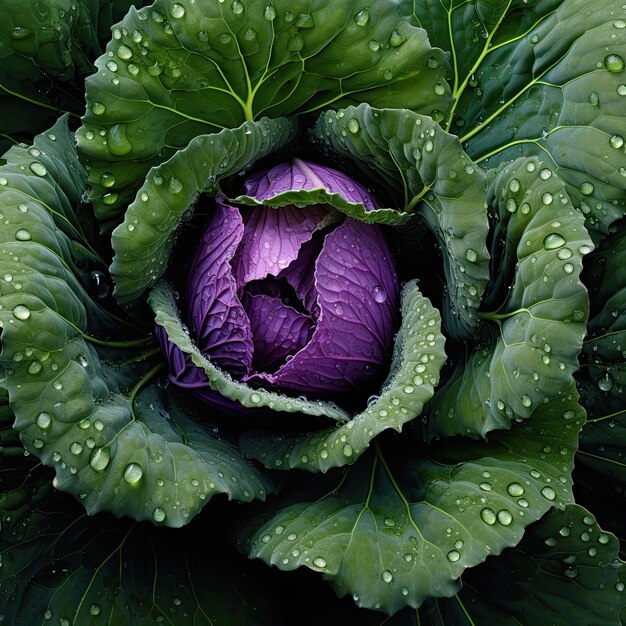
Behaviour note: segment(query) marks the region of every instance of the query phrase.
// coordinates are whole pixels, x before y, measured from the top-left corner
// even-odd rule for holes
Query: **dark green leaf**
[[[272,596],[275,585],[265,572],[226,547],[221,528],[215,526],[216,518],[207,516],[182,530],[164,529],[126,519],[119,520],[103,513],[89,517],[73,498],[52,489],[50,472],[26,458],[19,443],[15,456],[4,456],[0,485],[0,521],[3,531],[0,538],[0,614],[4,623],[19,626],[39,624],[71,625],[98,624],[147,626],[162,623],[171,626],[210,626],[236,623],[243,626],[287,625],[282,607]]]
[[[429,597],[450,597],[459,590],[458,577],[467,569],[519,542],[527,525],[538,519],[553,506],[561,507],[572,501],[570,477],[578,433],[585,418],[573,384],[567,395],[540,405],[531,418],[507,431],[495,432],[488,443],[448,441],[422,449],[415,445],[403,449],[396,444],[389,452],[378,446],[347,470],[329,475],[327,479],[294,499],[296,504],[276,503],[274,512],[267,514],[247,532],[249,554],[287,571],[303,566],[324,573],[340,596],[351,593],[358,605],[392,613],[404,606],[418,606]]]
[[[501,170],[490,187],[490,205],[497,208],[499,220],[493,240],[493,278],[486,304],[492,312],[479,313],[484,320],[495,323],[490,333],[484,332],[484,342],[464,360],[459,361],[456,371],[446,385],[439,390],[430,406],[429,435],[483,435],[496,428],[508,428],[512,421],[524,420],[543,402],[567,393],[578,365],[577,357],[582,346],[588,312],[587,291],[579,279],[583,257],[594,249],[584,225],[584,216],[573,208],[564,184],[547,165],[535,158],[521,158]]]
[[[519,9],[500,25],[494,23],[496,36],[485,38],[471,89],[454,90],[460,100],[454,111],[465,123],[459,134],[471,157],[479,161],[486,159],[495,164],[523,155],[540,155],[567,184],[567,190],[575,206],[580,207],[587,216],[587,224],[597,240],[606,233],[610,224],[626,212],[626,154],[623,149],[626,132],[626,118],[623,114],[626,92],[626,32],[622,4],[617,0],[599,0],[592,4],[585,0],[567,0],[563,2],[532,2],[528,9]]]
[[[99,72],[87,81],[87,111],[78,138],[80,147],[91,160],[92,200],[101,219],[115,220],[132,198],[150,166],[162,161],[175,148],[185,147],[193,137],[240,125],[265,115],[273,117],[320,110],[327,107],[368,101],[377,106],[392,106],[400,100],[408,108],[430,114],[437,110],[442,118],[449,105],[449,92],[444,81],[445,59],[442,50],[431,48],[426,34],[406,12],[406,7],[393,0],[382,0],[374,5],[364,0],[278,0],[272,3],[254,1],[177,3],[159,0],[151,7],[129,12],[119,26],[106,52],[96,63]],[[116,182],[109,188],[101,184],[102,173],[110,173]],[[114,201],[105,202],[102,194],[117,193]]]

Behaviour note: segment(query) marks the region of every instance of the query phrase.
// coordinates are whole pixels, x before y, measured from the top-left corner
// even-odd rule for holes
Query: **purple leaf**
[[[212,390],[209,383],[204,370],[196,366],[192,361],[190,355],[185,353],[168,338],[165,328],[157,324],[154,332],[169,367],[168,378],[174,385],[190,392],[204,403],[230,415],[247,415],[258,412],[260,410],[247,408],[236,402],[230,400],[218,392]]]
[[[362,203],[368,211],[381,207],[375,197],[362,185],[340,171],[324,166],[312,163],[295,158],[291,163],[283,163],[267,171],[255,174],[246,180],[244,187],[246,194],[260,201],[269,199],[287,191],[300,190],[326,189],[329,193],[340,194],[347,201],[355,203]]]
[[[231,261],[244,233],[244,227],[239,210],[225,203],[223,194],[216,197],[216,207],[200,241],[188,275],[186,298],[188,324],[198,348],[221,368],[236,376],[244,375],[251,370],[253,347],[252,334],[247,316],[237,296],[237,286],[232,272]]]
[[[327,396],[342,392],[361,392],[371,389],[372,382],[378,379],[388,370],[394,334],[398,325],[399,285],[390,252],[379,228],[347,218],[342,225],[326,236],[322,251],[317,260],[315,273],[319,312],[316,328],[309,343],[273,374],[254,374],[244,379],[256,384],[273,386],[320,396]]]
[[[243,209],[244,228],[242,241],[238,249],[234,265],[237,284],[240,289],[248,282],[262,279],[268,276],[276,276],[290,265],[297,257],[302,245],[313,237],[313,233],[336,221],[337,217],[335,210],[328,206],[312,205],[302,208],[287,206],[278,209],[266,207],[257,207],[250,209]]]
[[[287,357],[293,355],[306,345],[312,333],[312,322],[311,318],[284,304],[280,299],[264,295],[254,295],[246,294],[243,300],[244,306],[249,318],[254,339],[254,370],[270,372],[275,370],[284,363]]]

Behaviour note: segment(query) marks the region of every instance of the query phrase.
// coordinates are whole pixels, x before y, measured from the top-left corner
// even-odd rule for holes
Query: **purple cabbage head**
[[[328,205],[237,208],[220,193],[190,267],[184,302],[187,326],[199,349],[216,365],[247,385],[315,398],[352,399],[375,392],[390,364],[393,339],[399,317],[399,285],[391,254],[379,227],[348,218]],[[297,159],[253,175],[245,182],[245,193],[261,201],[287,191],[322,189],[341,195],[348,201],[363,203],[367,211],[379,207],[375,198],[363,186],[336,170]],[[227,410],[231,403],[209,388],[204,372],[191,363],[160,329],[157,334],[170,365],[170,381],[195,392],[202,400]]]

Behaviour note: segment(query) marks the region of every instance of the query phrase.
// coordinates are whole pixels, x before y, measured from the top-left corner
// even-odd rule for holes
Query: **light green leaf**
[[[246,432],[241,441],[242,451],[263,463],[270,469],[290,469],[294,468],[325,472],[329,469],[354,462],[370,445],[371,441],[382,432],[388,429],[401,430],[403,425],[420,414],[424,405],[432,396],[439,379],[439,372],[446,358],[443,347],[446,340],[441,333],[439,313],[420,292],[415,282],[409,282],[404,288],[402,295],[402,325],[396,337],[393,358],[389,374],[379,394],[371,398],[367,409],[339,427],[303,435],[288,434],[277,437],[272,433]]]
[[[385,184],[401,194],[399,205],[407,212],[417,209],[441,244],[448,291],[444,313],[446,331],[455,338],[470,339],[478,322],[476,313],[488,278],[488,254],[485,242],[489,228],[486,207],[486,186],[483,174],[465,154],[457,138],[444,132],[432,119],[404,109],[375,109],[364,104],[335,112],[329,111],[320,117],[314,131],[314,137],[331,151],[353,160],[372,176],[372,170]]]
[[[155,284],[165,271],[181,223],[193,215],[193,205],[202,193],[215,194],[220,180],[232,174],[244,171],[257,160],[284,147],[294,138],[295,122],[282,118],[275,120],[265,118],[258,122],[245,122],[238,128],[232,130],[226,129],[214,135],[204,135],[194,138],[185,149],[179,151],[166,162],[153,168],[125,213],[124,220],[113,233],[111,239],[115,255],[110,269],[115,283],[114,297],[122,304],[131,305],[138,302],[145,291]]]
[[[561,508],[572,500],[570,476],[578,433],[584,419],[573,383],[568,394],[538,406],[531,419],[508,430],[495,433],[488,442],[469,442],[464,446],[449,440],[423,449],[414,444],[402,448],[396,441],[389,451],[378,445],[345,472],[334,473],[294,499],[295,503],[279,502],[246,532],[248,553],[287,571],[303,566],[324,574],[340,597],[351,593],[358,605],[392,613],[405,606],[416,607],[430,597],[450,597],[460,590],[459,577],[463,571],[519,542],[527,525],[538,519],[553,506]],[[564,418],[566,411],[575,414],[571,421]]]
[[[328,402],[304,400],[261,389],[256,389],[236,380],[213,364],[198,349],[181,322],[177,308],[173,291],[169,285],[161,281],[151,291],[149,302],[156,316],[155,321],[166,330],[168,339],[184,353],[190,355],[192,362],[198,367],[204,370],[211,388],[227,398],[249,408],[267,407],[274,411],[290,413],[303,413],[307,415],[322,416],[341,422],[349,420],[350,416],[335,404]]]
[[[626,118],[623,114],[626,98],[626,34],[622,4],[617,0],[599,0],[592,7],[587,0],[567,0],[563,2],[532,3],[530,8],[521,11],[533,20],[512,18],[496,25],[496,36],[483,40],[480,62],[472,72],[474,79],[462,93],[453,88],[460,100],[453,113],[465,123],[458,132],[471,157],[479,162],[488,159],[491,166],[524,155],[539,155],[567,184],[567,190],[575,206],[581,208],[587,216],[587,225],[596,240],[607,233],[610,224],[626,213],[626,154],[622,148],[626,137]],[[508,24],[524,24],[523,29]]]
[[[442,117],[451,104],[444,76],[447,67],[443,51],[431,47],[426,33],[402,5],[393,0],[382,0],[374,5],[364,0],[279,0],[269,3],[246,0],[225,3],[156,1],[152,7],[130,11],[114,32],[106,53],[95,62],[99,71],[87,81],[87,111],[78,134],[79,147],[91,161],[92,200],[101,221],[114,222],[132,198],[149,168],[167,158],[172,150],[185,147],[193,137],[240,125],[265,115],[273,118],[366,101],[378,106],[392,106],[399,100],[408,108]],[[107,172],[116,181],[110,187],[102,186],[101,176]]]
[[[241,195],[234,198],[232,202],[249,206],[268,206],[276,208],[292,205],[309,205],[320,204],[329,205],[348,216],[362,222],[372,224],[405,225],[411,217],[409,213],[389,208],[381,208],[367,211],[363,204],[347,201],[340,193],[331,193],[325,189],[303,190],[292,190],[278,194],[267,199],[259,200],[251,196]]]
[[[593,249],[582,214],[573,208],[565,185],[546,164],[535,158],[521,158],[501,170],[490,187],[490,204],[497,208],[499,220],[492,243],[493,252],[492,279],[485,305],[492,311],[479,314],[491,326],[483,331],[483,343],[464,360],[460,361],[451,379],[439,390],[430,406],[430,418],[427,427],[429,436],[448,436],[456,434],[482,436],[496,428],[508,428],[512,422],[528,418],[539,404],[567,392],[578,364],[577,358],[582,346],[588,312],[587,291],[579,279],[583,257]]]

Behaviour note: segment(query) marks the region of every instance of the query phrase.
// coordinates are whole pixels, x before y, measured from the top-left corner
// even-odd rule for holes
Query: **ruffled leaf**
[[[499,221],[493,241],[493,279],[486,305],[494,312],[480,314],[491,326],[484,332],[482,345],[459,364],[451,379],[437,393],[431,405],[427,428],[429,436],[450,436],[455,434],[481,436],[496,428],[509,428],[512,422],[528,418],[539,404],[568,392],[582,344],[588,312],[587,292],[580,279],[583,257],[594,248],[584,225],[584,216],[573,208],[564,184],[545,163],[533,158],[517,160],[499,173],[490,188],[491,203],[498,208]]]
[[[62,121],[47,134],[47,139],[38,139],[32,149],[16,147],[7,155],[8,163],[0,167],[0,202],[4,219],[0,229],[0,260],[4,268],[0,315],[2,330],[2,351],[0,362],[6,374],[0,384],[6,388],[24,448],[55,470],[55,486],[81,499],[89,514],[102,510],[172,526],[185,525],[216,492],[247,501],[266,495],[267,483],[239,454],[235,446],[199,428],[170,402],[153,395],[148,402],[136,394],[161,367],[142,363],[149,355],[136,352],[149,345],[150,339],[107,341],[88,334],[131,332],[124,322],[102,311],[81,284],[74,257],[95,262],[77,241],[72,241],[56,226],[72,224],[72,203],[78,201],[77,183],[84,173],[72,148],[71,135]],[[46,205],[29,195],[35,187]],[[219,477],[237,475],[237,482]],[[171,480],[176,467],[177,481]]]
[[[277,0],[270,4],[243,0],[235,5],[209,2],[181,3],[157,0],[152,7],[130,11],[117,28],[117,34],[96,63],[98,70],[87,82],[87,111],[78,136],[80,148],[91,161],[91,198],[101,221],[113,223],[129,203],[150,167],[169,157],[174,149],[183,148],[196,136],[239,125],[266,115],[273,118],[319,110],[331,105],[367,102],[383,107],[401,101],[406,108],[442,115],[450,106],[449,89],[433,90],[434,84],[442,84],[447,65],[442,50],[431,48],[425,31],[417,27],[415,19],[394,0],[382,0],[375,5],[361,0],[330,4],[329,0]],[[102,185],[102,174],[110,175],[111,186]]]
[[[419,291],[415,282],[410,282],[405,286],[402,296],[402,325],[396,337],[393,357],[389,374],[379,396],[373,398],[367,409],[336,429],[328,429],[305,435],[283,435],[277,438],[274,434],[255,432],[244,433],[241,441],[242,449],[248,454],[273,469],[305,469],[309,471],[324,471],[353,462],[367,449],[374,438],[387,429],[401,430],[404,424],[419,415],[424,405],[432,396],[439,379],[439,372],[446,358],[443,348],[445,340],[441,334],[439,313]]]
[[[366,104],[337,111],[328,111],[319,118],[313,136],[331,151],[356,161],[369,175],[373,175],[394,194],[400,194],[399,202],[405,211],[417,210],[441,243],[448,291],[444,319],[448,331],[454,338],[470,339],[478,322],[477,312],[488,277],[488,255],[486,244],[488,229],[485,180],[482,173],[465,154],[458,139],[446,133],[430,118],[402,109],[375,109]]]
[[[289,164],[282,164],[268,171],[255,174],[246,181],[245,194],[235,198],[233,202],[255,206],[264,206],[281,207],[291,205],[329,205],[348,216],[363,222],[396,225],[405,224],[410,218],[409,213],[381,207],[374,195],[359,183],[337,170],[297,159]]]
[[[518,157],[536,155],[549,162],[552,169],[564,180],[572,202],[587,215],[587,226],[596,241],[606,234],[611,223],[626,213],[626,154],[623,149],[626,133],[626,118],[623,114],[626,92],[624,66],[626,55],[626,31],[623,27],[623,8],[616,0],[600,0],[591,6],[586,0],[570,0],[558,3],[551,0],[524,7],[522,20],[516,3],[508,4],[515,12],[515,18],[493,21],[486,38],[481,40],[479,64],[472,69],[463,89],[454,90],[460,100],[454,109],[457,119],[463,119],[463,128],[457,131],[470,156],[476,160],[488,159],[492,166]]]
[[[181,323],[171,288],[165,282],[159,282],[152,290],[149,301],[156,315],[156,323],[165,328],[169,340],[190,357],[195,365],[203,369],[212,389],[230,400],[235,401],[247,408],[255,408],[268,407],[275,411],[294,413],[300,412],[308,415],[325,416],[335,420],[342,421],[349,419],[349,415],[332,403],[308,401],[289,397],[261,389],[254,389],[244,383],[235,380],[211,363],[197,348]]]
[[[279,502],[245,533],[247,553],[287,571],[303,566],[324,574],[340,597],[351,593],[360,606],[392,613],[405,606],[417,607],[428,598],[453,596],[460,589],[459,577],[463,571],[520,542],[526,526],[544,515],[553,505],[561,508],[572,501],[571,474],[578,433],[585,416],[578,404],[575,386],[571,385],[568,396],[540,405],[529,421],[493,435],[488,443],[474,441],[462,447],[456,442],[420,449],[413,445],[403,450],[396,445],[390,452],[379,446],[344,473],[335,473],[291,502]],[[564,429],[566,410],[576,414],[570,429]]]
[[[224,130],[215,135],[204,135],[194,138],[185,149],[178,152],[166,162],[152,170],[125,214],[124,221],[113,233],[111,241],[115,254],[110,272],[116,283],[114,295],[120,303],[131,305],[138,302],[143,294],[165,272],[178,229],[183,221],[190,218],[193,213],[193,205],[201,193],[215,193],[222,178],[250,167],[256,160],[285,146],[295,134],[295,122],[281,118],[274,120],[264,119],[258,122],[247,122],[233,130]]]
[[[236,375],[248,374],[252,366],[253,344],[252,332],[246,314],[237,294],[237,283],[233,275],[232,260],[244,234],[244,226],[239,210],[223,202],[223,198],[218,195],[215,208],[201,237],[187,277],[186,303],[188,325],[193,333],[200,350],[218,366]]]

